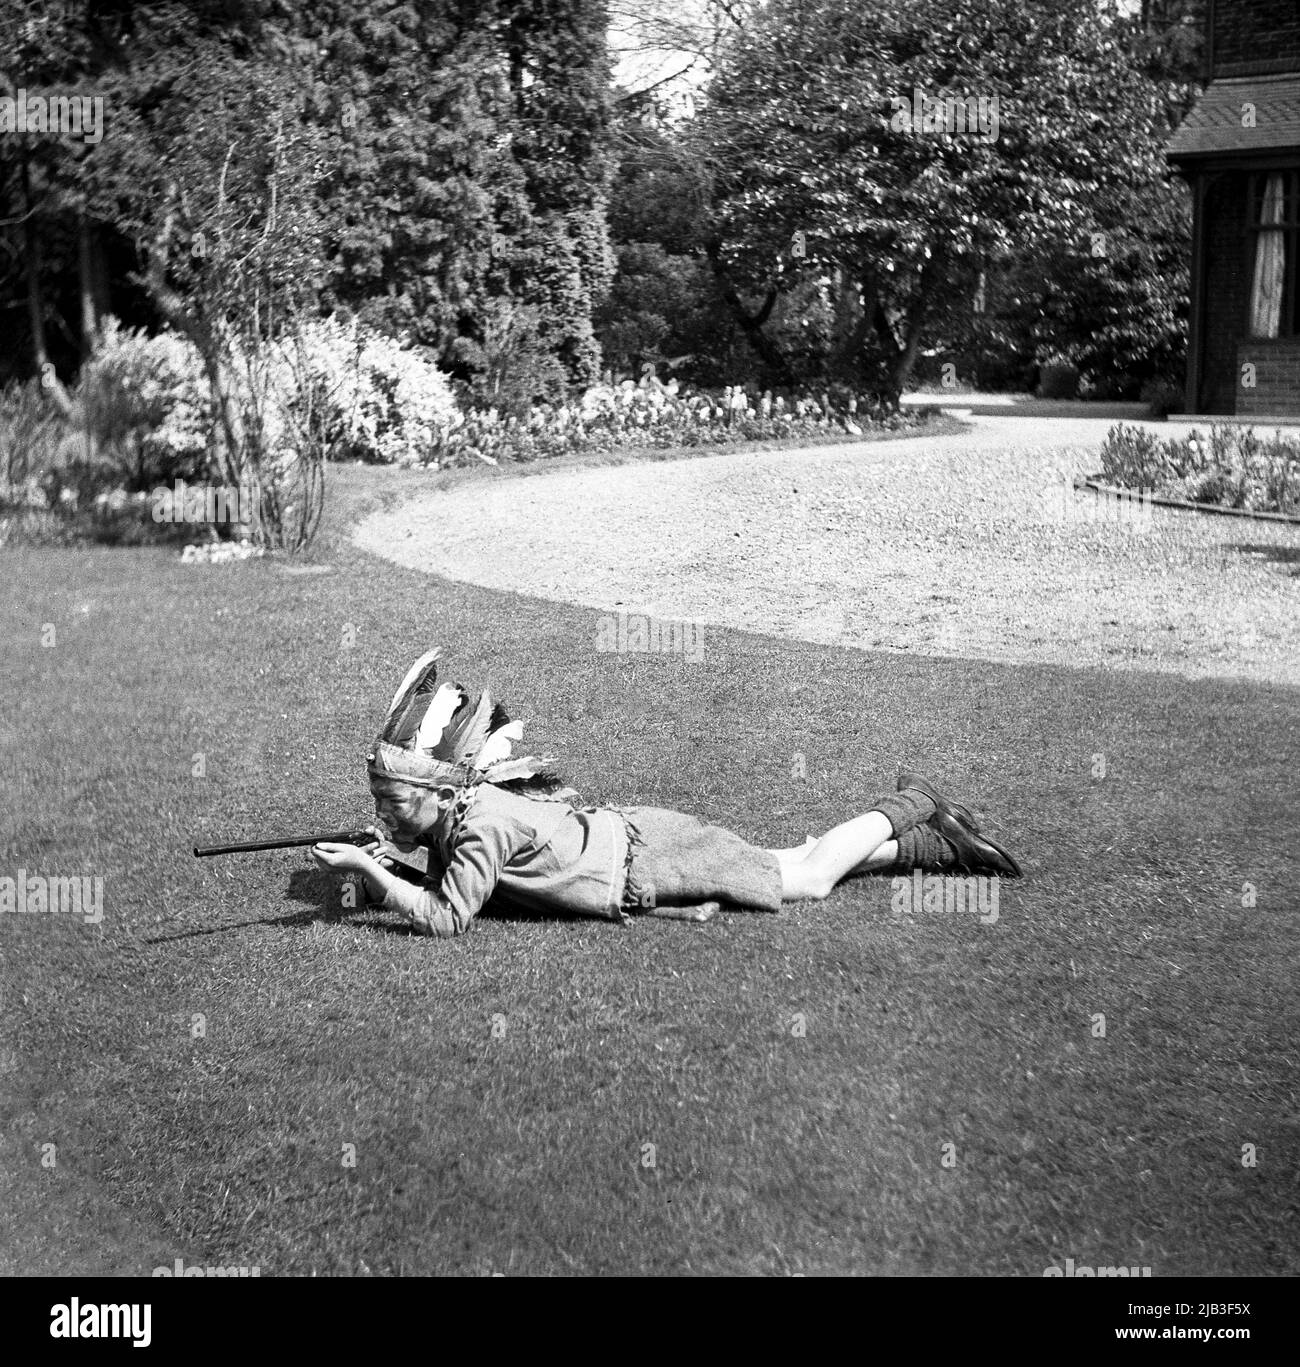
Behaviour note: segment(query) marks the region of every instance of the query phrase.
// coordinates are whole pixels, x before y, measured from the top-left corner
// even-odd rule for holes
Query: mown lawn
[[[595,613],[438,581],[362,556],[342,536],[363,509],[428,477],[348,469],[334,478],[328,531],[310,567],[264,561],[202,569],[155,550],[7,551],[1,558],[0,870],[103,876],[106,914],[98,927],[54,916],[0,916],[2,1273],[145,1273],[160,1262],[260,1266],[262,1274],[921,1273],[1040,1275],[1049,1262],[1145,1265],[1157,1275],[1299,1271],[1297,1161],[1297,697],[1286,689],[876,654],[709,631],[703,661],[595,652]],[[707,925],[486,918],[458,942],[428,942],[384,915],[352,911],[302,851],[197,862],[193,843],[351,825],[369,816],[363,750],[403,669],[429,643],[442,643],[464,683],[493,686],[592,798],[672,805],[730,824],[757,842],[792,843],[866,807],[907,762],[969,800],[1023,861],[1026,880],[1001,886],[999,921],[891,912],[888,879],[866,879],[776,917],[725,913]]]

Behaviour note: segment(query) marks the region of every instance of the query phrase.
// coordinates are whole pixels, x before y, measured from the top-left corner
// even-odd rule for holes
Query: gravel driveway
[[[1093,473],[1109,419],[971,416],[969,432],[934,437],[563,470],[526,478],[474,481],[367,519],[355,534],[360,546],[407,566],[488,587],[611,609],[863,648],[1003,661],[1122,668],[1300,684],[1300,526],[1121,505],[1069,490],[1074,473]],[[1165,436],[1191,430],[1177,424],[1158,424]]]

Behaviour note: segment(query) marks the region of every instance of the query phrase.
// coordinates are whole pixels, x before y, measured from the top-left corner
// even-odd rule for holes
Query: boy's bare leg
[[[855,875],[875,872],[892,866],[897,862],[899,855],[899,844],[895,838],[886,841],[866,859],[853,869],[846,877]],[[818,837],[809,836],[804,845],[787,849],[770,850],[782,864],[803,862],[818,842]]]
[[[896,792],[881,795],[866,813],[832,829],[804,851],[775,851],[781,868],[783,900],[823,899],[846,877],[892,867],[947,867],[958,861],[953,843],[926,824],[937,813],[936,792],[929,784],[912,782]],[[999,858],[999,852],[990,845],[986,851],[973,846],[970,852],[985,861]]]
[[[858,874],[865,874],[875,872],[894,866],[899,859],[899,845],[897,840],[891,838],[878,847],[875,851],[846,875],[848,877]]]
[[[873,810],[833,828],[795,858],[787,851],[775,851],[781,867],[783,900],[823,899],[849,874],[888,866],[898,855],[889,818],[882,812]]]

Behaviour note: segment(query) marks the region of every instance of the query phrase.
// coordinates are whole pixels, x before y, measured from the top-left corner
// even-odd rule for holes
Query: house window
[[[1300,172],[1287,171],[1255,176],[1252,183],[1253,272],[1250,311],[1250,335],[1257,338],[1291,337],[1300,332],[1297,304],[1298,251],[1300,234]]]

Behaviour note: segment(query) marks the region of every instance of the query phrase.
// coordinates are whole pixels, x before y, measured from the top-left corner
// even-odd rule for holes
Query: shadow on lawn
[[[342,908],[339,903],[338,888],[334,876],[311,870],[298,870],[290,875],[286,895],[289,900],[302,904],[302,909],[286,915],[259,917],[212,927],[186,931],[177,934],[149,937],[147,943],[161,943],[221,934],[257,925],[291,928],[305,928],[317,922],[338,922],[358,914],[373,913],[378,909],[365,906],[364,901],[355,908]],[[371,922],[368,928],[401,935],[416,934],[412,927],[386,920]]]
[[[302,904],[302,909],[286,915],[259,917],[217,926],[146,938],[146,943],[156,944],[222,934],[257,925],[288,928],[305,928],[317,922],[335,923],[361,915],[368,915],[369,919],[359,924],[365,929],[404,937],[419,935],[412,925],[395,921],[376,906],[368,906],[363,902],[354,908],[341,908],[335,876],[312,870],[299,870],[290,875],[286,895],[289,900]],[[497,921],[538,923],[545,922],[566,923],[590,920],[584,916],[556,914],[544,915],[493,901],[488,904],[479,915],[483,918]]]
[[[1290,577],[1300,577],[1300,547],[1276,544],[1232,543],[1230,548],[1243,555],[1259,557],[1290,568]]]

